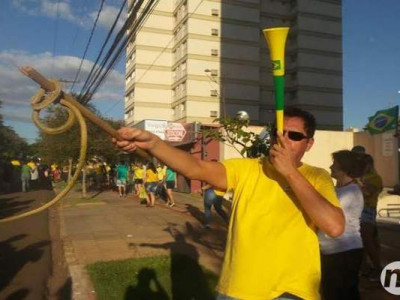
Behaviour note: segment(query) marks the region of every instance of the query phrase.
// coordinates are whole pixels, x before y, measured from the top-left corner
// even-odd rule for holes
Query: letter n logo
[[[382,286],[383,286],[385,290],[394,295],[400,295],[400,261],[396,261],[389,264],[382,270],[380,278]]]

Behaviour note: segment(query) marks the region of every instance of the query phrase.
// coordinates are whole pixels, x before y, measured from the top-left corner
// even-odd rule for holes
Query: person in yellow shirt
[[[147,194],[148,194],[147,199],[147,206],[150,207],[155,207],[155,195],[157,188],[158,182],[158,178],[157,171],[153,163],[151,162],[150,162],[147,167],[146,171],[145,182],[145,186]]]
[[[366,162],[367,166],[365,175],[359,180],[359,182],[364,198],[364,206],[361,217],[361,236],[363,241],[366,259],[367,257],[373,266],[363,272],[370,281],[380,281],[380,276],[382,269],[380,254],[380,244],[378,231],[378,227],[376,223],[377,207],[378,198],[383,189],[383,182],[381,177],[374,168],[374,161],[372,156],[368,154],[364,154],[364,158]]]
[[[166,172],[167,167],[161,163],[158,163],[157,168],[157,174],[159,182],[163,182],[165,180]]]
[[[138,196],[140,191],[143,187],[143,185],[144,181],[143,181],[145,174],[145,170],[142,162],[138,161],[134,163],[133,171],[134,187],[135,195]]]
[[[184,176],[206,182],[220,191],[233,190],[233,199],[224,260],[217,290],[219,299],[244,299],[248,300],[265,299],[320,299],[319,291],[320,281],[320,261],[318,239],[316,233],[317,228],[329,236],[336,237],[344,232],[344,216],[335,192],[331,177],[326,170],[308,165],[301,161],[305,152],[310,150],[314,142],[314,134],[316,126],[315,118],[309,113],[297,107],[287,107],[284,112],[284,133],[274,132],[272,145],[268,157],[259,159],[233,159],[222,162],[205,161],[197,159],[186,152],[170,146],[152,133],[136,128],[122,128],[118,130],[121,140],[112,140],[123,151],[132,152],[139,148],[145,150],[158,159]]]

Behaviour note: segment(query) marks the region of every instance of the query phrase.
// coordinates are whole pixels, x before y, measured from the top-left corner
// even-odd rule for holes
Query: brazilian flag
[[[398,120],[399,106],[396,106],[391,108],[384,110],[377,111],[374,116],[367,118],[369,119],[369,123],[367,125],[367,129],[371,135],[382,133],[390,130],[397,129]]]

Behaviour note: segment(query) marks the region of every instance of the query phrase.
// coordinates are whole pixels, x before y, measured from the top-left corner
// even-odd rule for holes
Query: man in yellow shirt
[[[205,181],[222,192],[233,188],[234,194],[223,267],[217,289],[219,293],[218,299],[244,299],[248,300],[265,299],[319,299],[320,264],[318,240],[316,233],[317,228],[329,236],[334,237],[341,235],[344,229],[344,216],[339,204],[330,175],[327,171],[301,163],[304,153],[312,147],[314,141],[313,137],[316,127],[315,118],[309,113],[291,106],[284,111],[284,134],[276,133],[273,145],[266,159],[235,159],[222,162],[202,161],[181,150],[171,147],[151,133],[136,128],[123,128],[118,131],[123,141],[113,141],[124,151],[131,152],[138,148],[145,150],[176,171],[189,178]]]

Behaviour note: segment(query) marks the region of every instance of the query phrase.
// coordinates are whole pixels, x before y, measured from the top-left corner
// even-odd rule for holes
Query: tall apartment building
[[[126,77],[125,120],[128,126],[146,119],[153,119],[186,122],[199,121],[203,123],[210,123],[217,117],[236,114],[239,110],[247,111],[253,125],[264,124],[274,119],[275,102],[273,92],[273,82],[268,48],[262,32],[263,27],[290,26],[290,31],[286,45],[286,80],[285,105],[299,105],[315,114],[320,129],[342,130],[342,57],[341,0],[160,0],[127,49]]]

